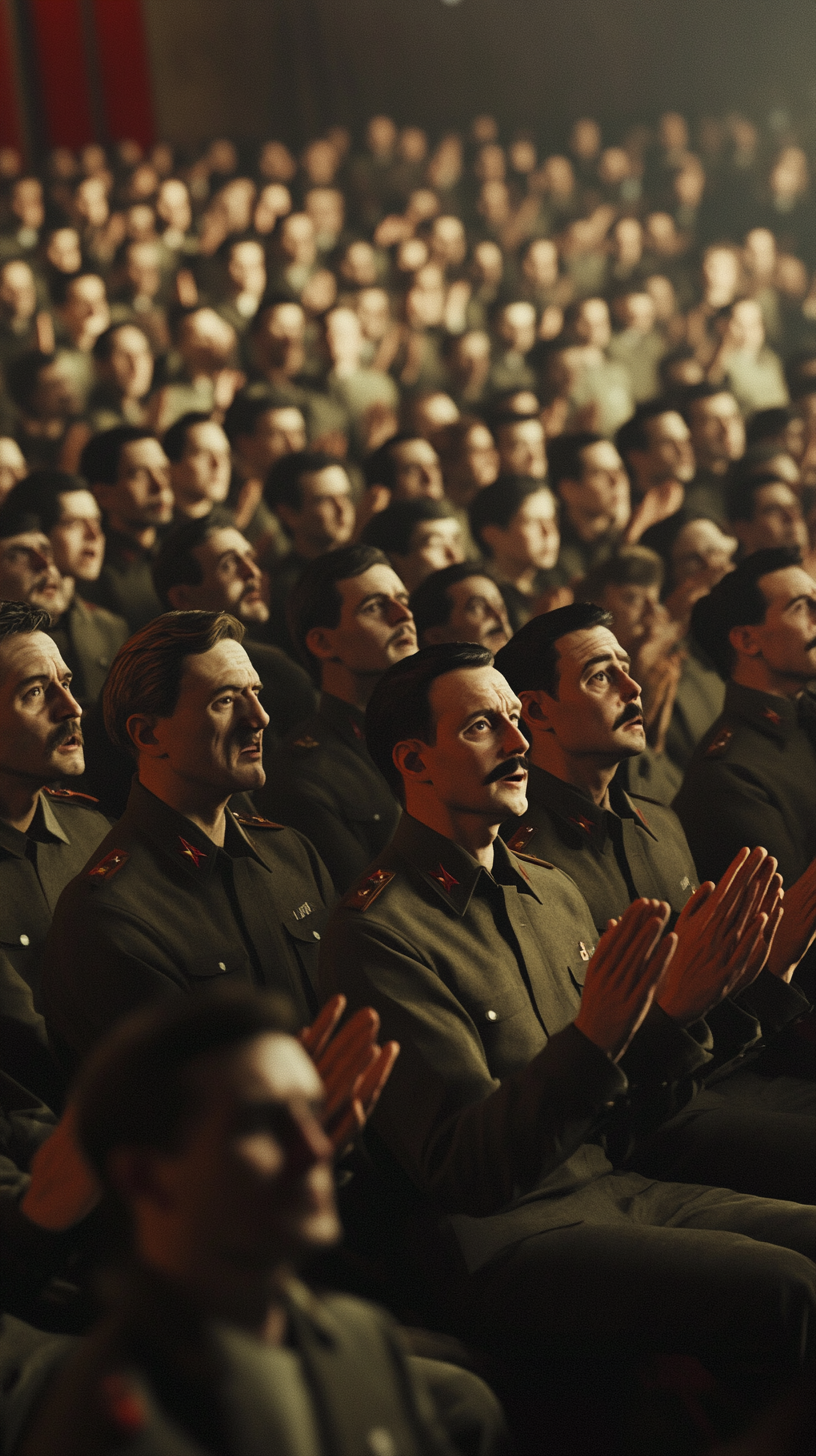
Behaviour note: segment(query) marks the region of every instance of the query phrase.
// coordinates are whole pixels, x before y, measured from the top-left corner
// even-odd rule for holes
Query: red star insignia
[[[352,721],[352,730],[356,738],[362,740],[364,736],[363,730],[358,723]]]
[[[775,726],[779,726],[783,722],[782,715],[769,707],[764,710],[763,715],[765,718]]]
[[[580,816],[578,817],[571,817],[569,821],[575,824],[586,832],[591,833],[595,826],[592,821]]]
[[[197,869],[201,860],[207,858],[207,854],[193,845],[186,841],[183,837],[179,836],[179,840],[182,847],[182,854],[193,862]]]
[[[460,884],[440,863],[438,872],[429,872],[432,878],[442,886],[446,893],[450,894],[453,886]]]

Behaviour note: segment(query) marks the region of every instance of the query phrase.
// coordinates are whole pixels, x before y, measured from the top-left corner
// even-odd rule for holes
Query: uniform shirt
[[[776,859],[786,887],[796,882],[816,854],[816,705],[807,693],[798,702],[728,682],[723,713],[697,748],[673,806],[682,824],[701,878],[718,879],[741,847],[763,845]]]
[[[91,602],[125,619],[131,634],[162,613],[164,609],[153,584],[151,566],[156,550],[144,550],[132,538],[106,528],[106,549],[102,570],[96,583],[81,583],[81,595]]]
[[[75,596],[69,608],[49,633],[57,644],[65,662],[72,672],[71,691],[84,709],[94,703],[100,696],[113,658],[131,633],[124,618]]]
[[[313,843],[327,867],[337,888],[342,894],[392,838],[401,812],[386,782],[369,755],[364,737],[364,716],[359,709],[325,692],[321,697],[318,712],[291,730],[278,752],[265,761],[267,784],[252,795],[260,812],[295,827]]]
[[[597,938],[589,908],[574,883],[554,866],[521,860],[496,840],[492,874],[456,844],[405,813],[391,845],[333,913],[321,952],[321,988],[325,996],[342,990],[352,1010],[370,1004],[380,1013],[383,1038],[400,1041],[401,1053],[371,1121],[390,1154],[440,1211],[455,1215],[454,1230],[471,1269],[527,1234],[564,1223],[562,1199],[575,1193],[592,1201],[591,1183],[612,1169],[602,1145],[608,1135],[626,1137],[634,1126],[656,1125],[675,1110],[674,1078],[687,1078],[708,1060],[705,1023],[684,1031],[657,1009],[647,1017],[620,1067],[571,1025],[578,1011],[585,970]],[[632,1076],[631,1098],[617,1119],[609,1105],[628,1091],[627,1072]]]
[[[317,950],[334,893],[329,876],[312,846],[296,832],[260,818],[239,822],[228,810],[224,848],[217,847],[202,830],[135,781],[125,814],[104,841],[90,863],[61,896],[47,944],[43,986],[46,1019],[52,1039],[68,1062],[84,1053],[111,1025],[136,1006],[162,995],[182,993],[224,979],[234,979],[289,994],[302,1025],[314,1017]]]

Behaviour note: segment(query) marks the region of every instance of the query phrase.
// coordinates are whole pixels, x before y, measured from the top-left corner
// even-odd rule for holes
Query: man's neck
[[[499,823],[488,823],[484,817],[452,808],[441,803],[434,794],[426,794],[423,786],[406,786],[406,813],[444,837],[451,840],[489,871],[493,869],[494,855],[494,845],[499,829]]]
[[[39,804],[41,785],[33,782],[22,775],[17,775],[0,770],[0,821],[21,833],[26,833],[30,827]]]
[[[495,557],[493,562],[497,581],[506,582],[524,595],[533,595],[537,573],[537,568],[528,564],[522,564],[513,559]]]
[[[155,544],[157,534],[155,526],[146,526],[133,523],[122,517],[113,513],[108,513],[107,524],[111,531],[127,538],[144,551],[150,551]]]
[[[570,524],[581,542],[586,543],[592,543],[611,531],[611,521],[608,513],[591,513],[583,512],[572,506],[567,513]]]
[[[760,692],[793,700],[797,700],[807,685],[799,678],[773,672],[761,658],[740,658],[735,665],[730,679],[735,683]]]
[[[566,754],[553,735],[542,735],[534,734],[528,756],[532,764],[582,792],[600,808],[607,808],[609,804],[608,790],[618,766],[617,762],[613,764],[599,762],[596,758],[586,755],[577,757]]]
[[[168,1279],[194,1302],[205,1317],[236,1326],[267,1344],[281,1346],[285,1341],[288,1324],[284,1293],[293,1276],[292,1266],[283,1264],[254,1267],[235,1266],[227,1260],[191,1258],[188,1247],[175,1247],[164,1239],[153,1240],[148,1232],[141,1237],[140,1263]]]
[[[356,674],[340,662],[328,662],[323,665],[321,677],[321,691],[326,693],[364,712],[381,674]]]
[[[166,760],[142,758],[139,764],[138,781],[150,792],[170,808],[191,821],[218,847],[223,847],[225,841],[226,821],[225,811],[231,795],[223,796],[223,791],[215,791],[209,786],[194,780],[182,779],[165,768]]]

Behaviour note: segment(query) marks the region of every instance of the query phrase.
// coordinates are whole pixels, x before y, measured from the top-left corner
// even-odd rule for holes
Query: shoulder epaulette
[[[514,853],[518,854],[535,834],[535,826],[531,824],[522,824],[516,829],[511,838],[506,841],[507,845]]]
[[[734,736],[735,730],[732,728],[723,728],[715,736],[705,750],[705,756],[710,757],[717,756],[723,753]]]
[[[96,797],[77,791],[72,791],[64,788],[46,787],[43,791],[50,797],[54,797],[62,802],[80,804],[84,803],[94,806],[98,805],[99,801]]]
[[[304,751],[310,751],[319,747],[321,743],[308,735],[304,735],[292,742],[292,747]]]
[[[240,813],[234,813],[233,816],[238,823],[250,829],[282,829],[287,827],[277,822],[271,821],[261,816],[252,816]]]
[[[552,863],[532,855],[520,852],[519,850],[513,849],[513,852],[517,858],[549,869],[554,869],[555,867]]]
[[[129,852],[115,849],[110,852],[87,872],[87,877],[95,879],[108,880],[121,869],[130,857]]]
[[[347,908],[360,911],[366,911],[376,898],[395,876],[395,872],[382,869],[377,869],[348,894],[342,903]]]

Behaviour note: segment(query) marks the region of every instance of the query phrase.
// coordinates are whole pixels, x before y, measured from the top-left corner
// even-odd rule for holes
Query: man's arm
[[[742,846],[763,846],[776,860],[787,889],[802,874],[801,851],[785,820],[783,812],[761,785],[739,766],[720,762],[693,765],[672,807],[681,821],[701,880],[718,880]]]

